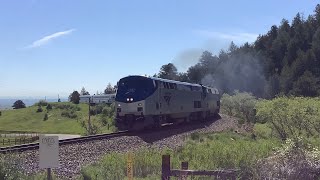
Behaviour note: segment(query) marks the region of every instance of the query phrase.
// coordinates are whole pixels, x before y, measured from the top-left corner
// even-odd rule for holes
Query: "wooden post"
[[[162,180],[170,180],[170,173],[171,169],[170,164],[170,155],[163,155],[162,158]]]
[[[48,180],[52,180],[51,172],[51,168],[47,168],[47,178]]]
[[[181,165],[181,170],[188,170],[188,162],[182,162]],[[184,175],[182,172],[179,177],[180,180],[187,180],[187,175]]]

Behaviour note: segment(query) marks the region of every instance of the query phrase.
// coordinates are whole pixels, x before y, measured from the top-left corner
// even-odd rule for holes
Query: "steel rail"
[[[64,139],[59,140],[59,145],[63,145],[76,143],[92,141],[92,140],[105,139],[110,138],[123,136],[127,135],[131,135],[131,133],[127,131],[122,131],[118,132],[105,134],[92,135],[79,137],[76,138]],[[9,152],[17,151],[19,152],[29,150],[37,149],[39,148],[39,144],[38,142],[36,143],[32,143],[17,145],[14,146],[0,147],[0,154],[1,154]]]

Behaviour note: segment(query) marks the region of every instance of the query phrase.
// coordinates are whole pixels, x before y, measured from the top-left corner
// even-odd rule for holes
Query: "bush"
[[[52,107],[59,109],[65,110],[69,110],[80,111],[81,109],[79,106],[71,104],[65,103],[55,103],[51,105],[54,106]]]
[[[299,138],[297,141],[289,139],[283,144],[281,148],[277,148],[277,152],[272,156],[259,161],[256,168],[259,175],[260,179],[320,179],[320,152],[318,147],[312,147],[312,145],[306,143],[303,139]]]
[[[227,94],[223,94],[222,98],[221,99],[221,109],[226,113],[231,116],[235,116],[244,119],[239,123],[244,123],[243,120],[247,122],[255,122],[255,111],[254,107],[258,100],[252,95],[249,93],[243,92],[241,93],[237,91],[235,91],[234,95],[231,96]]]
[[[41,106],[38,106],[38,108],[36,112],[43,112],[43,110]]]
[[[113,118],[114,116],[115,111],[114,106],[115,105],[110,105],[112,106],[104,107],[102,111],[103,116],[110,118]]]
[[[44,117],[44,121],[48,120],[48,114],[46,113]]]
[[[0,110],[0,115],[1,117],[2,113]]]
[[[77,118],[77,113],[76,115],[74,111],[70,111],[66,110],[61,112],[61,116],[73,119],[76,118]]]
[[[278,143],[271,140],[266,140],[262,139],[254,141],[247,137],[235,134],[225,133],[219,133],[215,134],[210,134],[206,135],[202,134],[198,134],[204,141],[187,141],[185,145],[182,147],[174,149],[167,149],[166,147],[148,148],[137,150],[133,153],[134,159],[133,172],[137,179],[159,179],[161,172],[161,155],[166,154],[171,154],[171,165],[173,168],[180,167],[181,162],[185,161],[189,162],[189,169],[201,170],[228,169],[237,169],[242,166],[246,167],[252,164],[261,158],[266,157],[272,152],[272,148],[278,145]],[[121,153],[112,152],[112,153],[105,155],[103,159],[86,167],[82,167],[82,173],[83,178],[102,179],[125,179],[126,173],[126,155]],[[204,179],[204,177],[195,177],[195,179]],[[250,178],[241,178],[245,180]]]
[[[18,101],[15,101],[12,107],[14,108],[12,109],[17,109],[26,108],[26,107],[25,103],[21,100],[16,100]]]
[[[20,172],[22,162],[21,161],[19,158],[12,154],[8,154],[4,155],[0,154],[0,179],[6,180],[17,179],[25,179],[24,175]]]
[[[35,104],[38,106],[47,106],[48,104],[49,103],[44,100],[41,100],[37,103]]]
[[[265,100],[261,101],[256,105],[257,111],[257,117],[259,120],[259,122],[267,122],[271,124],[274,131],[278,134],[281,139],[285,139],[289,138],[296,139],[300,136],[307,137],[315,136],[319,136],[320,132],[320,99],[318,98],[289,97],[279,97],[272,100]]]
[[[48,104],[46,108],[48,110],[46,111],[52,110],[52,105],[50,104]]]

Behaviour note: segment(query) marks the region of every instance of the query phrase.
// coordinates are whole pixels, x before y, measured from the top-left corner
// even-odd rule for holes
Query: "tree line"
[[[187,72],[178,72],[174,64],[169,63],[162,66],[159,73],[154,75],[156,77],[214,86],[220,89],[221,93],[232,93],[236,90],[250,92],[259,97],[268,98],[272,98],[278,95],[287,95],[315,97],[320,95],[320,4],[315,7],[314,13],[306,18],[300,13],[297,13],[290,24],[288,20],[282,19],[280,26],[273,25],[267,33],[259,36],[252,44],[246,43],[238,47],[232,42],[227,50],[221,50],[217,56],[208,51],[204,51],[196,64],[188,68]]]

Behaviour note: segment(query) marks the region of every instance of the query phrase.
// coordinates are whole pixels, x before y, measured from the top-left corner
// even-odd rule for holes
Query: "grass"
[[[53,109],[48,112],[48,120],[44,121],[44,117],[47,112],[46,106],[42,106],[43,112],[36,112],[39,106],[31,106],[23,109],[7,110],[2,111],[2,116],[0,116],[0,131],[6,132],[15,131],[28,132],[47,133],[70,134],[85,134],[85,129],[81,126],[80,122],[88,119],[88,104],[81,104],[75,105],[71,103],[67,102],[60,102],[62,103],[50,103],[53,105]],[[57,104],[66,106],[71,106],[75,107],[80,111],[74,111],[77,117],[73,118],[66,117],[61,115],[63,111],[72,111],[65,109],[65,106],[61,109],[56,107]],[[91,116],[91,120],[94,122],[98,122],[98,117],[94,116]],[[102,127],[102,132],[110,132],[106,127]]]
[[[183,161],[189,161],[189,169],[200,170],[214,170],[220,168],[227,169],[240,168],[243,166],[251,166],[260,158],[267,157],[271,153],[273,148],[279,146],[280,142],[275,139],[268,139],[258,138],[254,140],[247,136],[231,133],[220,133],[218,134],[199,134],[191,135],[188,140],[185,146],[177,150],[163,149],[164,150],[150,149],[143,149],[140,151],[134,153],[134,175],[135,179],[159,179],[161,172],[161,156],[164,154],[170,154],[171,158],[172,168],[180,169],[180,163]],[[82,175],[79,179],[126,179],[126,154],[120,153],[112,153],[107,155],[100,161],[82,169]]]

